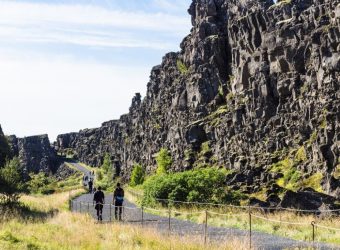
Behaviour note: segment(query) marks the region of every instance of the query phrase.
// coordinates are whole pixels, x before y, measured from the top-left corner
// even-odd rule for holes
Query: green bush
[[[51,184],[54,181],[44,173],[40,173],[38,174],[30,174],[30,176],[31,180],[28,183],[28,188],[31,193],[39,193],[46,194],[46,192],[49,193],[52,191],[46,187]]]
[[[228,203],[239,204],[240,200],[244,198],[242,194],[229,190],[224,186],[225,178],[228,172],[214,168],[207,168],[203,169],[197,169],[184,172],[167,174],[165,175],[155,175],[146,180],[143,186],[144,190],[143,204],[154,204],[159,199],[167,199],[180,201],[197,202]]]
[[[170,153],[167,148],[162,148],[157,155],[156,159],[157,165],[157,174],[165,174],[169,171],[168,170],[172,163],[172,158]]]
[[[20,163],[18,158],[13,158],[10,162],[9,160],[1,170],[0,168],[0,198],[3,202],[8,203],[13,203],[17,202],[20,196],[20,193],[26,191],[26,186],[23,180],[23,177],[22,170],[20,167]]]
[[[130,184],[132,187],[143,184],[145,175],[145,172],[143,168],[140,164],[135,164],[133,168],[133,170],[131,176]]]

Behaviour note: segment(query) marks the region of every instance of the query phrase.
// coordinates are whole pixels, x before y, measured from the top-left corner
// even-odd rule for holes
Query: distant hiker
[[[91,179],[88,183],[89,191],[89,193],[92,193],[93,183]]]
[[[95,208],[97,211],[97,217],[98,221],[102,221],[102,218],[103,206],[105,202],[105,198],[104,194],[101,190],[101,188],[99,185],[98,189],[99,190],[95,192],[94,196],[93,201],[96,205],[95,204]]]
[[[117,187],[114,192],[113,198],[113,202],[115,206],[115,219],[118,220],[118,219],[121,220],[122,210],[123,203],[124,199],[124,190],[120,187],[120,183],[117,183]]]

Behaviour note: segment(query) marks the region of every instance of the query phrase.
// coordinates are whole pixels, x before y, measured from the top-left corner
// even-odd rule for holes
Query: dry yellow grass
[[[8,222],[0,222],[0,249],[4,250],[11,249],[44,249],[59,250],[80,249],[84,250],[103,249],[160,249],[196,249],[248,249],[248,244],[237,239],[228,240],[228,243],[222,243],[218,245],[211,244],[204,246],[201,238],[189,237],[180,237],[163,235],[150,228],[144,228],[137,226],[118,224],[96,224],[94,220],[90,216],[82,214],[72,213],[64,209],[67,203],[69,193],[63,193],[46,196],[26,196],[22,197],[22,201],[34,208],[46,212],[54,209],[60,212],[45,221],[39,221],[23,222],[18,218],[14,218]],[[81,191],[76,191],[72,194],[76,194]]]
[[[64,210],[68,208],[68,206],[67,202],[70,198],[74,197],[83,193],[85,191],[82,189],[76,189],[78,190],[73,190],[68,192],[58,193],[51,195],[26,195],[22,196],[20,200],[31,208],[40,211],[44,212],[48,212],[52,210]]]

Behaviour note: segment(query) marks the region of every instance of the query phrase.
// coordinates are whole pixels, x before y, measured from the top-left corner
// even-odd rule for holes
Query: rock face
[[[76,171],[76,170],[71,168],[64,163],[60,165],[54,175],[58,181],[60,181],[65,180],[71,176],[75,175],[77,172],[80,176],[82,174]]]
[[[14,155],[19,157],[22,166],[26,175],[30,173],[35,173],[44,172],[48,174],[51,173],[55,173],[60,164],[56,154],[56,151],[51,147],[49,139],[47,135],[40,135],[38,136],[34,136],[22,138],[18,138],[15,136],[10,136],[9,141]]]
[[[258,192],[263,186],[272,187],[283,174],[271,171],[274,164],[286,159],[294,162],[294,169],[301,174],[301,179],[307,179],[318,173],[322,173],[321,184],[324,192],[340,199],[339,175],[340,135],[340,6],[339,0],[302,0],[282,1],[275,4],[269,0],[193,0],[188,11],[192,18],[193,29],[181,44],[181,52],[166,54],[161,64],[152,69],[146,95],[142,100],[139,93],[134,97],[129,112],[118,120],[103,123],[100,128],[82,130],[78,133],[59,135],[57,142],[58,149],[72,148],[80,160],[90,165],[99,166],[105,153],[109,153],[121,166],[123,178],[128,179],[134,162],[142,163],[150,172],[155,169],[155,154],[164,146],[171,151],[173,160],[172,171],[181,171],[199,166],[214,165],[235,170],[235,174],[227,183],[247,192]]]

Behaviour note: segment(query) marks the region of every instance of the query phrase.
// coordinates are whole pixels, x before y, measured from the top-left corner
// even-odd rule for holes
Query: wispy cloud
[[[189,31],[188,18],[179,16],[162,13],[131,12],[106,9],[102,6],[73,4],[58,4],[30,3],[11,1],[0,1],[0,38],[3,40],[30,42],[48,42],[67,43],[88,46],[113,47],[142,47],[158,49],[168,48],[169,44],[158,39],[150,40],[149,32],[158,32],[160,36],[164,35],[171,36],[177,36]]]

